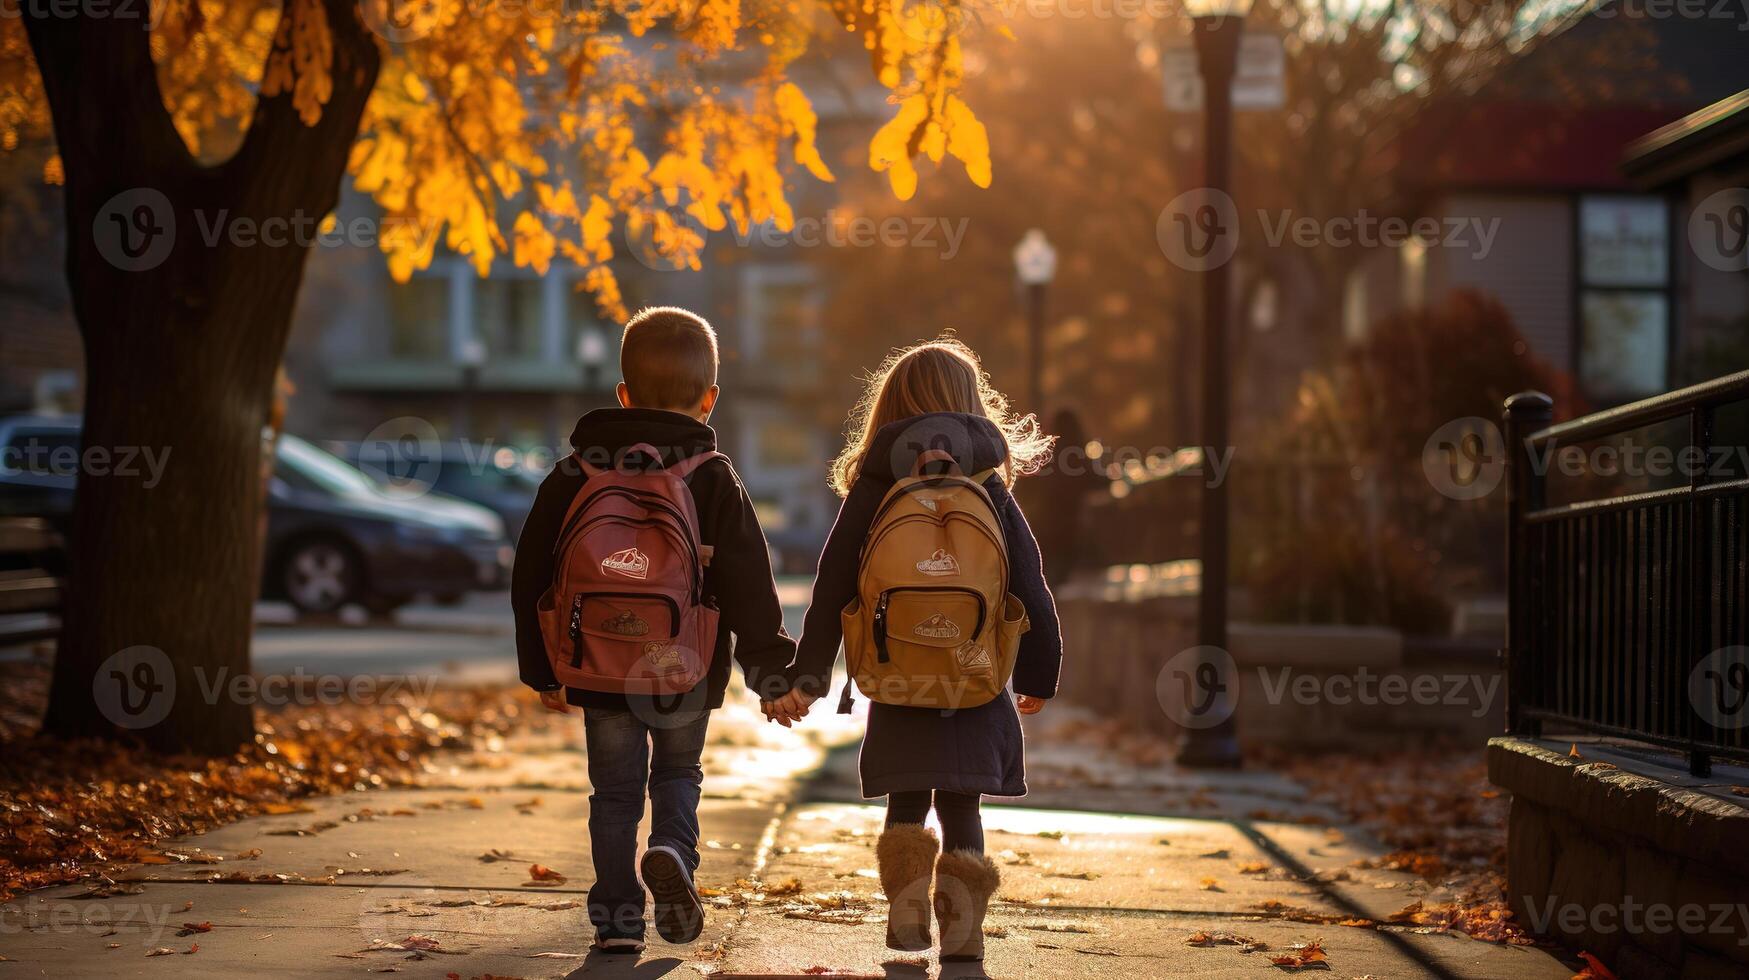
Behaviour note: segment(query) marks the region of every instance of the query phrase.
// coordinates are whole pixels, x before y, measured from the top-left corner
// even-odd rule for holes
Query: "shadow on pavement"
[[[591,952],[577,969],[568,974],[566,980],[574,978],[609,978],[613,980],[652,980],[669,975],[683,966],[685,961],[676,957],[665,957],[654,959],[642,959],[636,956]]]

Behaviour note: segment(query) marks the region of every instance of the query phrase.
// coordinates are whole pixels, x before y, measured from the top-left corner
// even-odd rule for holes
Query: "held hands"
[[[570,706],[567,701],[565,689],[561,688],[556,690],[539,692],[539,699],[543,707],[550,712],[565,714],[570,713]]]
[[[1016,708],[1020,715],[1033,715],[1039,713],[1045,705],[1045,700],[1025,695],[1016,695]]]
[[[761,708],[768,721],[776,722],[788,728],[805,718],[817,697],[799,690],[793,690],[778,699],[761,703]]]

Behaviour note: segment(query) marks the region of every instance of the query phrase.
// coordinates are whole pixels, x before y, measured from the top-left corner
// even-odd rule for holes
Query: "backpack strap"
[[[625,457],[634,454],[641,454],[648,458],[656,468],[664,468],[663,455],[657,448],[650,444],[640,442],[625,448],[615,457],[615,464],[616,468],[623,465]]]
[[[687,479],[698,467],[711,460],[720,459],[727,461],[728,457],[723,453],[713,450],[694,455],[679,461],[667,468],[667,471],[683,479]]]
[[[912,469],[912,476],[917,477],[923,476],[925,467],[934,463],[947,463],[947,473],[958,474],[962,471],[957,461],[950,451],[938,448],[924,451],[918,455]]]
[[[667,468],[668,472],[686,481],[697,468],[714,459],[721,459],[727,462],[728,458],[725,454],[712,450],[695,455],[679,461]],[[708,568],[714,555],[714,546],[701,544],[699,550],[700,566]]]
[[[593,465],[586,461],[580,451],[574,450],[571,458],[575,461],[586,479],[591,479],[599,475],[605,471],[599,467]]]

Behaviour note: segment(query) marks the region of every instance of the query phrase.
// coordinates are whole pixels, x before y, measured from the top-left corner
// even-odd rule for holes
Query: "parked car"
[[[412,496],[431,491],[472,502],[490,509],[502,519],[512,542],[518,539],[544,473],[534,473],[523,465],[521,453],[502,447],[492,453],[481,447],[448,442],[431,447],[429,457],[387,459],[382,452],[364,452],[362,442],[332,442],[324,444],[327,449],[380,480],[396,486],[398,496]]]
[[[435,492],[413,500],[398,500],[361,471],[296,436],[281,436],[268,492],[268,522],[262,581],[263,597],[286,599],[304,613],[329,614],[352,602],[383,615],[422,594],[453,602],[470,591],[505,587],[512,553],[501,518],[483,507]],[[77,469],[80,423],[76,417],[18,416],[0,419],[0,514],[42,515],[64,531],[69,525]]]

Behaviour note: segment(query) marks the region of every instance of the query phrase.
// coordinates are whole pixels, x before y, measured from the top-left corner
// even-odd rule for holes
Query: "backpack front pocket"
[[[872,613],[872,632],[877,658],[881,663],[889,663],[894,648],[902,650],[908,645],[937,649],[952,649],[983,635],[988,610],[984,596],[974,590],[948,586],[935,587],[909,587],[890,589],[881,594]]]
[[[680,626],[678,605],[671,597],[660,594],[624,592],[580,592],[573,595],[569,631],[572,648],[572,666],[582,668],[585,650],[608,652],[616,644],[634,644],[641,648],[646,641],[672,639],[678,636]]]
[[[871,606],[856,599],[842,613],[848,665],[860,691],[870,700],[883,703],[950,710],[983,705],[998,695],[1007,677],[992,649],[997,625],[985,596],[975,590],[946,586],[903,586],[882,591]]]

